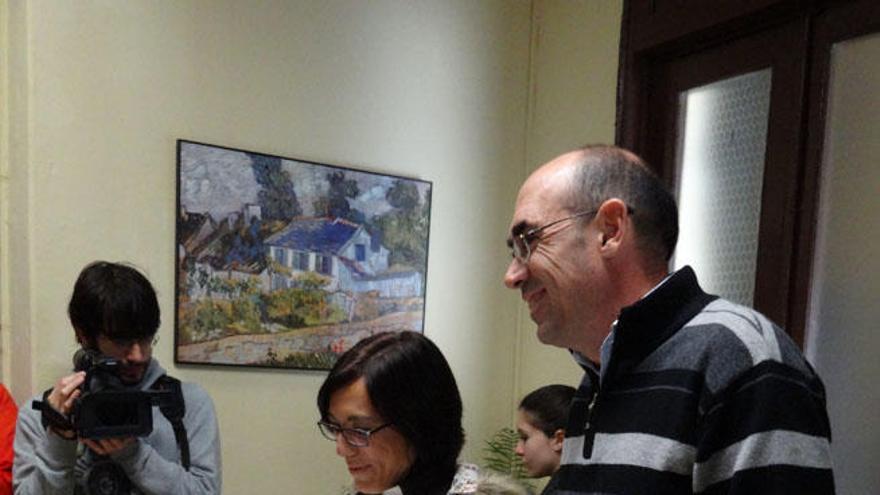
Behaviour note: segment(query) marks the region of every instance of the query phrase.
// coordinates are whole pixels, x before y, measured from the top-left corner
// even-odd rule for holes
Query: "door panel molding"
[[[828,83],[829,57],[833,42],[880,31],[880,11],[875,0],[718,0],[710,3],[700,0],[625,0],[621,39],[620,68],[618,83],[616,143],[637,153],[647,160],[668,186],[674,189],[679,91],[765,67],[772,67],[773,73],[755,288],[755,307],[784,327],[799,345],[803,345],[810,286],[819,179],[824,133],[824,106]]]

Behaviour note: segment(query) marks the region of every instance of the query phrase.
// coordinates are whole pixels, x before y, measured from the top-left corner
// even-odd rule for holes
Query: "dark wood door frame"
[[[802,172],[799,182],[800,186],[796,236],[793,257],[792,286],[797,289],[792,291],[788,317],[789,325],[799,333],[793,333],[799,344],[803,342],[810,296],[820,192],[820,181],[826,131],[826,114],[831,71],[831,60],[832,48],[836,43],[880,32],[880,3],[875,0],[863,0],[855,2],[841,2],[816,15],[813,21],[813,32],[811,37],[810,64],[805,109],[805,124],[806,132]]]
[[[772,90],[755,291],[755,306],[785,328],[803,346],[811,277],[824,127],[824,108],[827,89],[831,45],[835,42],[880,30],[880,2],[872,0],[624,0],[617,99],[616,143],[642,155],[671,187],[675,178],[676,102],[671,100],[681,90],[724,78],[725,63],[732,74],[748,71],[743,68],[774,66],[774,82]],[[722,66],[708,64],[709,58],[721,55]],[[785,85],[777,84],[780,70],[784,71]],[[753,59],[741,59],[748,52],[754,53]],[[699,70],[688,73],[695,63]]]
[[[792,263],[788,255],[792,250],[794,235],[798,151],[802,135],[798,128],[802,118],[803,80],[804,60],[787,55],[801,42],[807,28],[803,22],[793,21],[788,23],[686,56],[672,60],[662,65],[658,74],[659,89],[653,96],[663,101],[649,100],[649,107],[662,109],[662,114],[657,116],[660,126],[652,132],[647,144],[646,153],[655,159],[659,158],[660,175],[672,179],[675,175],[677,137],[680,133],[677,110],[679,95],[684,91],[734,76],[772,67],[772,81],[761,206],[753,305],[782,327],[787,324],[788,281]]]

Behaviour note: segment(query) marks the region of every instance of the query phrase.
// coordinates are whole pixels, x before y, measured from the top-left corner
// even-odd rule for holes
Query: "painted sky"
[[[251,159],[247,153],[192,143],[181,143],[181,202],[188,212],[209,212],[215,220],[221,220],[231,213],[241,211],[243,204],[257,203],[257,195],[260,188],[255,179],[251,166]],[[370,215],[382,214],[391,208],[385,199],[386,191],[393,185],[395,178],[369,173],[316,165],[290,160],[282,160],[282,167],[290,176],[304,215],[309,216],[314,215],[313,204],[315,199],[326,194],[329,187],[325,177],[329,173],[340,170],[344,171],[347,179],[357,180],[360,195],[349,201],[350,206]],[[430,186],[427,182],[415,181],[422,199]]]

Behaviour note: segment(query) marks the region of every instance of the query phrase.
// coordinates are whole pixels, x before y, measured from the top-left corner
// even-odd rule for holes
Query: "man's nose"
[[[145,358],[146,353],[144,347],[141,343],[136,341],[129,347],[125,356],[125,359],[130,362],[142,362]]]
[[[518,289],[527,278],[528,276],[528,270],[527,265],[516,258],[512,257],[505,274],[504,281],[505,286],[511,289]]]

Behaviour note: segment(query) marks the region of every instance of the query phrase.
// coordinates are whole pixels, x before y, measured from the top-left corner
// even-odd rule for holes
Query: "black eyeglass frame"
[[[153,336],[141,338],[113,338],[102,335],[101,336],[113,345],[123,349],[131,349],[136,343],[142,348],[151,347],[155,347],[159,340],[159,334],[154,334]]]
[[[542,232],[546,229],[562,222],[576,218],[596,214],[600,209],[594,209],[577,212],[571,215],[548,223],[542,226],[529,229],[523,232],[513,235],[510,244],[511,256],[523,264],[527,264],[532,253],[531,243],[535,241],[540,241]],[[627,212],[631,215],[634,214],[634,209],[626,203]],[[521,253],[525,249],[525,256]]]
[[[528,263],[532,252],[531,243],[535,241],[540,241],[542,232],[546,229],[562,222],[583,216],[592,215],[596,213],[599,209],[593,209],[575,213],[571,215],[548,223],[542,226],[529,229],[523,232],[513,235],[510,244],[511,256],[515,259],[524,264]],[[521,253],[524,249],[525,254]]]
[[[322,435],[327,439],[335,442],[340,434],[348,445],[352,447],[359,448],[368,447],[370,443],[370,437],[374,434],[383,429],[393,425],[391,422],[383,424],[372,429],[354,428],[345,428],[335,424],[324,421],[318,421],[317,424]]]

